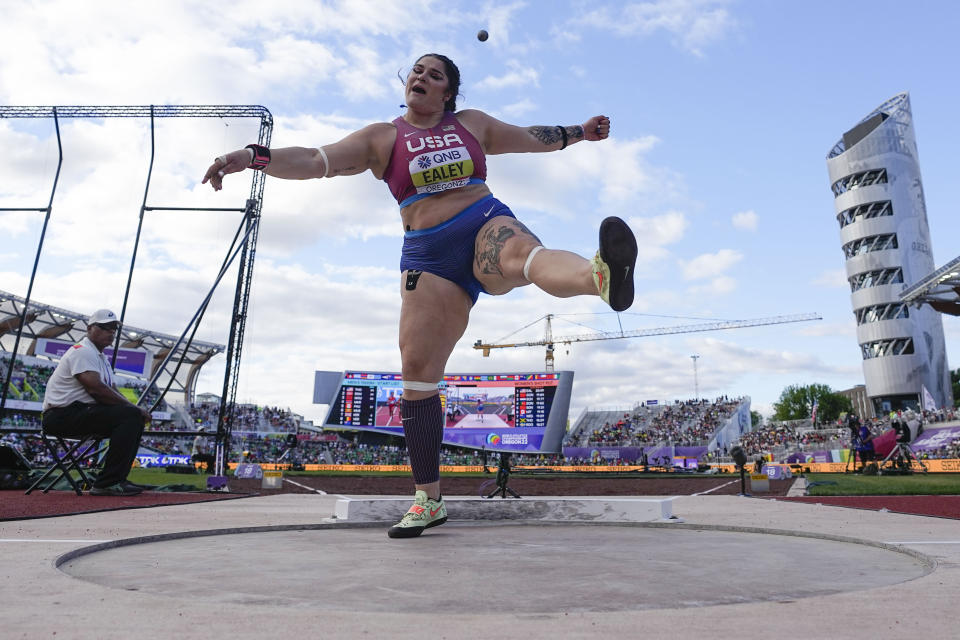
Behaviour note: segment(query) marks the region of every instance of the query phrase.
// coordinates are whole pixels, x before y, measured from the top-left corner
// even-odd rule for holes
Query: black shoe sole
[[[612,216],[602,220],[599,233],[599,245],[600,257],[610,269],[609,302],[612,309],[618,312],[628,309],[634,302],[634,271],[638,250],[635,236],[626,223],[618,217]]]
[[[447,521],[446,516],[430,523],[423,527],[392,527],[387,531],[388,537],[397,539],[419,537],[425,529],[441,525]]]

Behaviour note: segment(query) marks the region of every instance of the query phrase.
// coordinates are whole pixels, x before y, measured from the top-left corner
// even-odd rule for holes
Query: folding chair
[[[108,449],[107,445],[101,446],[103,436],[84,436],[77,438],[54,436],[45,433],[40,436],[41,441],[48,452],[54,463],[26,490],[25,495],[29,495],[33,490],[37,488],[55,472],[60,472],[57,476],[46,484],[42,491],[46,495],[62,478],[66,478],[78,496],[82,496],[82,487],[92,487],[93,482],[82,466],[90,460],[100,461],[100,456]],[[76,471],[80,477],[78,481],[72,475],[71,471]]]

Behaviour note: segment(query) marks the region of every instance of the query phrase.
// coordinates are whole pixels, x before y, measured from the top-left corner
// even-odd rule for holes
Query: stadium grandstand
[[[842,424],[814,430],[808,421],[768,424],[757,429],[752,423],[749,397],[722,397],[713,399],[635,402],[614,408],[585,408],[563,438],[562,451],[555,454],[514,454],[513,464],[531,467],[574,466],[651,466],[666,470],[693,470],[732,462],[728,453],[735,444],[743,447],[750,459],[774,462],[839,461],[850,446],[850,433]],[[130,356],[117,364],[117,386],[132,402],[144,397],[152,406],[168,383],[172,392],[165,395],[154,413],[155,420],[144,434],[139,455],[190,457],[199,430],[211,435],[216,432],[221,402],[214,394],[193,394],[198,371],[225,347],[197,341],[182,349],[174,336],[126,325],[121,330],[121,351]],[[47,382],[64,347],[80,340],[86,331],[85,314],[32,302],[22,333],[21,347],[12,364],[10,349],[22,315],[23,299],[0,291],[0,384],[10,375],[0,429],[2,441],[14,446],[36,465],[46,463],[39,441],[41,403]],[[405,465],[407,461],[403,438],[347,429],[324,430],[285,407],[236,404],[228,460],[233,465],[241,462],[287,464],[295,468],[310,465]],[[498,453],[446,446],[441,453],[443,465],[472,467],[498,463]],[[960,452],[960,428],[955,437],[946,431],[918,449],[924,458],[956,457]],[[953,410],[925,411],[920,419],[929,427],[959,419]],[[891,429],[891,416],[865,421],[877,436]],[[171,366],[182,357],[185,366]]]
[[[17,296],[0,290],[0,388],[4,393],[3,411],[0,415],[0,427],[6,440],[30,455],[38,451],[36,436],[40,432],[42,403],[47,383],[64,351],[82,339],[87,329],[86,314],[32,301],[21,330],[25,300]],[[120,345],[116,360],[115,381],[120,392],[130,401],[149,407],[155,406],[149,430],[195,431],[197,422],[193,414],[193,389],[201,366],[225,349],[220,345],[195,340],[184,347],[178,337],[125,324],[120,331]],[[18,354],[12,354],[13,346],[19,342]],[[105,353],[112,357],[113,351],[109,346]],[[15,339],[19,330],[20,340]]]
[[[732,465],[729,450],[735,445],[742,446],[751,461],[786,463],[841,460],[839,453],[850,447],[849,431],[840,424],[815,430],[807,420],[771,423],[754,429],[750,427],[727,441],[720,437],[732,424],[739,429],[739,416],[746,407],[749,416],[749,398],[709,400],[690,400],[652,406],[639,402],[631,409],[585,409],[568,433],[561,454],[513,454],[513,465],[532,468],[565,466],[644,467],[673,471],[707,470],[713,465]],[[288,409],[244,404],[236,406],[236,422],[228,458],[232,462],[283,464],[295,469],[316,465],[406,465],[407,459],[403,439],[387,437],[370,440],[368,432],[343,430],[324,432]],[[200,394],[189,415],[190,427],[181,427],[183,435],[156,437],[145,431],[140,450],[140,456],[190,456],[197,430],[215,431],[220,402],[213,394]],[[17,447],[34,464],[49,463],[31,430],[39,428],[39,414],[27,411],[8,411],[3,421],[5,430],[0,440]],[[499,453],[444,446],[440,463],[449,466],[477,467],[498,464]],[[960,458],[960,434],[944,428],[952,437],[933,438],[931,446],[917,446],[921,459]],[[960,419],[960,411],[942,410],[922,413],[921,419],[931,433]],[[891,416],[866,421],[872,433],[878,436],[891,429]],[[18,426],[20,433],[7,432],[6,428]]]
[[[125,324],[120,331],[120,350],[117,356],[117,373],[132,379],[144,381],[156,376],[156,387],[181,395],[181,405],[191,406],[196,379],[201,367],[212,358],[224,350],[224,345],[194,340],[184,346],[178,337]],[[68,346],[80,341],[87,331],[86,314],[31,301],[21,334],[21,347],[16,359],[37,358],[55,366],[64,345]],[[0,290],[0,352],[9,357],[21,322],[25,299]],[[7,377],[5,368],[0,374],[0,384]],[[168,393],[164,398],[171,400]]]

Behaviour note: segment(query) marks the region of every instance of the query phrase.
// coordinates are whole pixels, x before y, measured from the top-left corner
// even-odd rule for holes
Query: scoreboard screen
[[[438,386],[444,415],[444,443],[472,448],[524,452],[559,452],[566,429],[573,375],[570,371],[556,372],[469,374],[448,374]],[[369,430],[403,436],[399,401],[403,394],[402,377],[398,373],[363,371],[344,371],[330,406],[324,425]]]

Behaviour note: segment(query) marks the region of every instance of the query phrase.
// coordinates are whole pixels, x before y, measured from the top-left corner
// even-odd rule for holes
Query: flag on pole
[[[812,423],[815,427],[816,423],[818,406],[818,398],[815,398],[813,403],[812,410]]]
[[[921,385],[922,405],[924,410],[931,411],[936,411],[937,407],[934,399],[930,393],[923,384]]]

